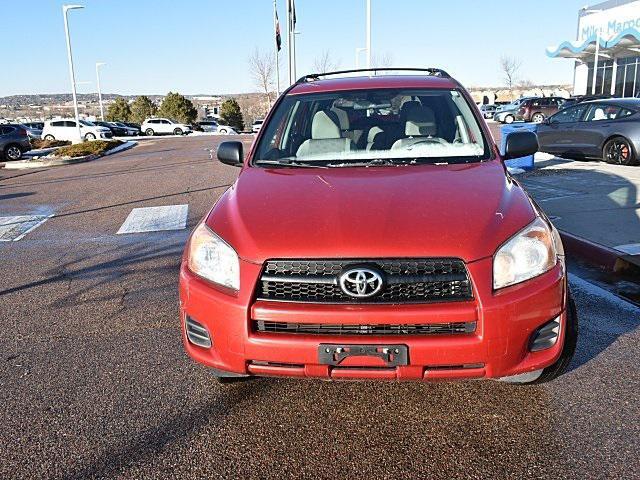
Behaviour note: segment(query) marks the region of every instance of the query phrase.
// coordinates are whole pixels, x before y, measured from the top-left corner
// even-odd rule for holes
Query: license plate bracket
[[[398,345],[394,344],[390,345],[382,344],[384,345],[340,344],[319,344],[318,351],[319,364],[337,366],[345,359],[349,357],[360,356],[377,357],[382,359],[387,367],[392,367],[408,365],[408,347],[405,345]]]

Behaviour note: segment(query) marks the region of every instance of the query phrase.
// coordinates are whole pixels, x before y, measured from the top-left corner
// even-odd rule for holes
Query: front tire
[[[52,135],[49,134],[44,137],[44,140],[53,141],[55,140],[55,137]]]
[[[222,128],[223,129],[219,129],[219,133],[225,135],[229,132],[226,129]]]
[[[513,123],[515,119],[513,115],[507,115],[504,119],[504,123],[509,124]]]
[[[604,161],[610,164],[624,165],[628,166],[636,164],[636,156],[633,147],[629,141],[622,137],[615,137],[606,142],[603,148],[603,153],[602,157]]]
[[[95,135],[91,133],[87,133],[84,138],[88,141],[95,140],[96,138],[96,136]]]
[[[148,136],[153,136],[155,133],[153,129],[149,128],[145,130],[145,135]]]
[[[543,122],[545,118],[544,114],[537,112],[539,113],[535,113],[532,117],[532,122],[538,124]]]
[[[183,135],[183,133],[182,129],[179,128],[175,128],[177,129],[174,129],[173,134],[176,135]]]
[[[22,152],[18,145],[10,145],[5,148],[4,155],[6,159],[11,160],[13,161],[18,160],[22,157]]]

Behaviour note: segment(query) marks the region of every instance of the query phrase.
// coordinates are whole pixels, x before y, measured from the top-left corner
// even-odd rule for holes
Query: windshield
[[[92,127],[97,126],[91,122],[84,120],[80,120],[80,123],[85,126],[86,126]]]
[[[432,89],[372,89],[313,94],[291,95],[285,97],[268,123],[256,151],[255,164],[291,163],[296,164],[307,163],[341,166],[357,163],[371,164],[373,160],[400,163],[449,163],[476,162],[490,157],[489,149],[478,122],[465,98],[456,90]]]

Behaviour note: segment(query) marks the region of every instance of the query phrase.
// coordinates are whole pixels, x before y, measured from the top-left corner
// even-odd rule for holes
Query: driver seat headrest
[[[340,129],[336,120],[334,120],[336,113],[323,111],[319,111],[315,113],[312,122],[311,135],[312,139],[335,139],[340,138]]]
[[[437,125],[434,112],[430,107],[420,106],[421,107],[412,108],[408,111],[406,116],[405,133],[408,136],[435,136],[437,133]]]

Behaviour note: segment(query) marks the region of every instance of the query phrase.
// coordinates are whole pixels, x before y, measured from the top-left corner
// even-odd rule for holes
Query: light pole
[[[79,9],[85,8],[81,5],[62,5],[66,39],[69,68],[70,78],[71,82],[75,116],[78,137],[77,141],[81,143],[82,139],[79,118],[76,90],[75,76],[73,62],[71,44],[68,23],[68,10]]]
[[[101,91],[100,80],[99,67],[106,65],[106,63],[101,62],[97,62],[96,66],[97,86],[99,101],[101,120],[104,121],[104,113],[102,100]]]
[[[367,61],[367,69],[371,69],[371,9],[371,0],[367,0],[366,9],[366,39]]]
[[[596,46],[594,62],[594,66],[592,80],[592,95],[594,95],[596,87],[597,73],[599,56],[600,38],[601,40],[600,32],[600,28],[596,26]],[[584,6],[582,10],[584,14],[590,14],[602,12],[602,9],[589,9]],[[603,76],[603,87],[604,85],[604,74]]]

